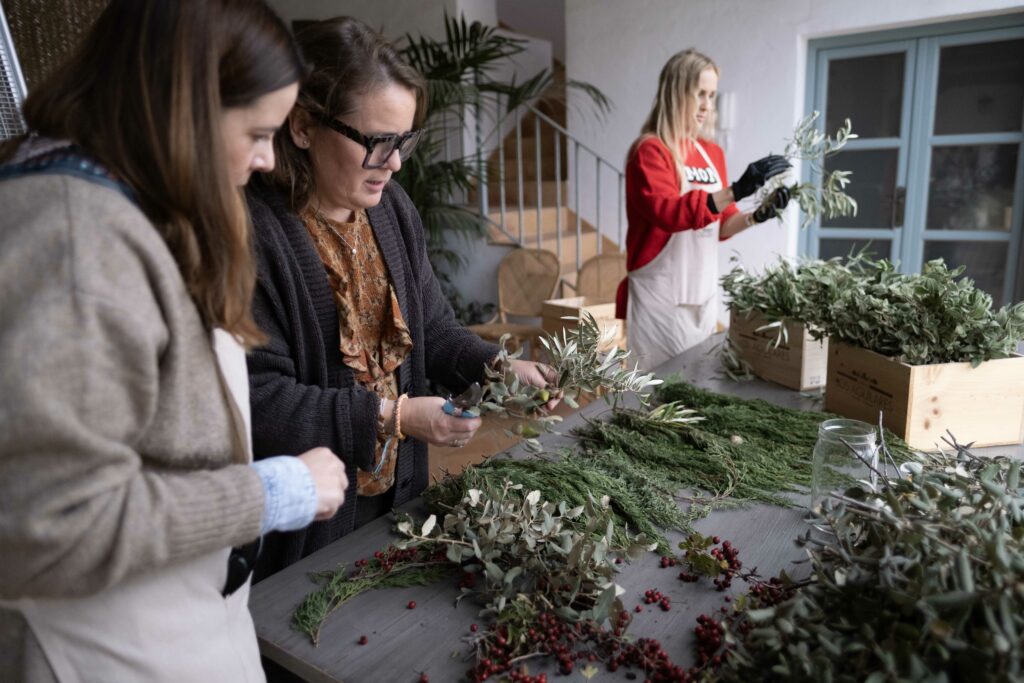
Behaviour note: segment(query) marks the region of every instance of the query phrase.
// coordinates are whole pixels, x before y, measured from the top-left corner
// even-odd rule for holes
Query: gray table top
[[[319,648],[312,645],[308,637],[290,628],[292,611],[315,586],[307,574],[351,564],[399,539],[392,533],[390,516],[375,521],[251,588],[250,605],[262,653],[309,681],[355,683],[389,681],[416,681],[421,672],[427,672],[433,681],[459,681],[470,665],[465,638],[479,608],[468,601],[453,605],[458,592],[454,579],[429,586],[375,590],[358,596],[339,608],[322,627]],[[691,645],[696,616],[722,606],[723,593],[715,592],[706,579],[693,585],[677,580],[678,569],[660,569],[658,557],[654,554],[623,566],[617,582],[627,591],[622,598],[628,610],[643,602],[643,591],[653,588],[671,597],[672,609],[667,612],[646,604],[630,626],[631,635],[657,638],[676,664],[691,665]],[[799,576],[803,554],[793,541],[806,527],[801,509],[755,504],[740,508],[719,510],[694,524],[698,531],[728,539],[738,548],[745,568],[757,567],[761,576],[772,576],[784,569]],[[746,398],[760,398],[777,405],[819,411],[822,401],[761,380],[738,383],[721,376],[717,356],[707,354],[722,337],[718,335],[661,366],[656,372],[661,378],[676,374],[701,387]],[[563,421],[558,435],[544,435],[541,440],[548,449],[572,442],[568,432],[586,417],[592,419],[609,409],[605,403],[598,400]],[[982,449],[985,453],[1024,457],[1023,446]],[[601,667],[597,680],[623,680],[625,672],[608,673]],[[414,501],[404,508],[423,519],[421,501]],[[548,664],[533,662],[531,672],[556,671]],[[683,536],[672,532],[667,536],[674,546]],[[508,451],[512,456],[523,456],[521,446]],[[742,592],[745,584],[737,580],[732,591]],[[362,634],[369,638],[367,646],[356,643]],[[406,609],[409,600],[416,600],[417,609]]]

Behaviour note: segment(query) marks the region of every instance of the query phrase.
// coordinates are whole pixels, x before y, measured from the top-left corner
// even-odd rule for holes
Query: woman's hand
[[[741,178],[732,184],[732,193],[735,201],[739,201],[755,192],[764,185],[767,180],[789,169],[791,165],[785,158],[779,155],[770,155],[749,164]]]
[[[557,376],[553,368],[547,365],[530,361],[515,359],[510,361],[512,370],[521,383],[541,388],[545,388],[557,382]],[[546,412],[555,408],[561,400],[562,394],[561,390],[551,391],[551,399],[542,407]]]
[[[438,397],[417,397],[404,399],[400,416],[402,433],[437,446],[462,447],[471,439],[481,424],[480,418],[469,418],[447,415],[443,410],[445,399]]]
[[[340,458],[329,449],[324,447],[318,447],[297,456],[309,469],[314,483],[317,499],[315,521],[330,520],[344,503],[348,481],[344,465]]]

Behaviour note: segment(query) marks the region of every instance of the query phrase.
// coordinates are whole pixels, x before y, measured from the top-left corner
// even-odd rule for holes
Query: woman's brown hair
[[[396,48],[362,22],[350,17],[337,17],[308,25],[299,31],[296,36],[305,62],[311,70],[301,85],[296,107],[309,113],[315,122],[324,117],[342,118],[357,110],[361,96],[394,84],[404,87],[414,94],[416,101],[415,127],[420,126],[426,110],[426,84],[422,75],[403,60]],[[292,211],[298,212],[306,206],[316,189],[309,152],[297,147],[289,134],[279,134],[275,139],[276,166],[271,175],[272,182],[288,197]]]
[[[301,57],[284,23],[261,0],[112,0],[70,61],[29,94],[22,111],[31,133],[75,142],[131,187],[142,210],[160,231],[175,258],[188,289],[206,325],[225,328],[249,346],[264,340],[250,313],[255,274],[247,217],[239,189],[232,186],[221,128],[223,109],[249,105],[261,96],[298,81],[302,74]],[[15,145],[7,145],[4,151],[9,157]]]

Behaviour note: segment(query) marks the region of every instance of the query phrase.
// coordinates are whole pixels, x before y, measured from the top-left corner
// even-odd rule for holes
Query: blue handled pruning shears
[[[463,392],[457,396],[453,397],[449,396],[443,407],[444,412],[449,415],[467,418],[472,418],[479,417],[480,413],[478,406],[483,396],[483,390],[479,382],[475,382]]]

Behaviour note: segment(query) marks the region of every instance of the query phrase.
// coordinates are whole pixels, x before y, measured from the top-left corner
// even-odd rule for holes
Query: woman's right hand
[[[443,410],[445,399],[438,397],[414,397],[403,400],[400,418],[402,433],[437,446],[462,447],[471,439],[481,424],[481,418],[468,418],[447,415]]]
[[[767,180],[787,170],[791,165],[785,157],[778,155],[770,155],[749,164],[741,178],[732,184],[732,189],[734,201],[738,201],[752,194],[765,184]]]
[[[329,449],[324,447],[318,447],[297,456],[309,469],[314,482],[317,498],[315,521],[320,521],[331,519],[344,502],[348,481],[344,465],[340,458]]]

